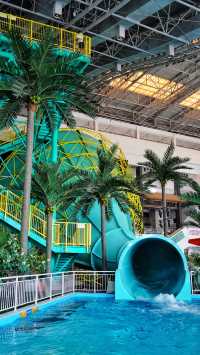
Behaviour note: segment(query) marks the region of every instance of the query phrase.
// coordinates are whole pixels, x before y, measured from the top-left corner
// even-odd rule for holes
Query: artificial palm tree
[[[125,213],[129,213],[129,209],[135,209],[135,213],[139,214],[142,212],[138,210],[128,196],[128,193],[140,193],[135,181],[128,176],[121,173],[119,167],[119,161],[116,155],[118,147],[117,145],[112,145],[109,151],[101,146],[101,147],[97,149],[98,162],[96,171],[80,171],[79,181],[73,185],[73,189],[70,195],[73,202],[71,206],[75,216],[81,210],[84,215],[87,215],[94,204],[97,201],[100,207],[101,223],[101,234],[102,256],[102,269],[107,270],[106,253],[106,221],[110,219],[113,215],[112,204],[112,200],[115,200],[118,204],[121,210]]]
[[[17,115],[25,105],[27,109],[27,139],[25,165],[22,217],[21,228],[21,247],[23,252],[27,253],[30,204],[31,181],[32,167],[32,160],[35,117],[38,112],[45,112],[50,122],[51,130],[55,134],[53,139],[55,150],[57,145],[57,133],[60,123],[55,116],[55,107],[61,118],[70,126],[74,126],[74,119],[70,116],[71,109],[75,107],[87,113],[94,112],[88,102],[88,98],[89,92],[87,83],[83,81],[83,77],[74,72],[73,67],[73,62],[77,58],[78,54],[72,54],[67,57],[62,56],[56,57],[51,33],[47,34],[43,41],[36,45],[26,40],[16,30],[8,34],[11,48],[15,59],[12,63],[1,61],[0,66],[1,81],[0,82],[0,96],[5,100],[0,109],[0,128],[7,126],[12,126],[13,122],[17,119]]]
[[[189,162],[189,158],[181,158],[177,156],[174,156],[175,148],[173,143],[171,143],[166,150],[164,154],[161,158],[154,152],[151,150],[146,150],[144,156],[146,160],[145,162],[139,163],[143,166],[147,168],[147,172],[143,174],[141,178],[145,184],[149,185],[149,186],[156,182],[159,182],[161,187],[162,199],[163,221],[163,232],[166,237],[168,229],[167,227],[166,194],[166,185],[168,181],[173,181],[179,184],[183,182],[187,183],[191,183],[191,179],[189,178],[188,174],[182,172],[179,170],[191,169],[187,166],[183,164]]]
[[[191,226],[200,228],[200,211],[193,208],[194,209],[189,209],[188,214],[187,214],[189,218],[189,220],[183,224],[186,226]]]
[[[200,207],[200,185],[194,181],[193,181],[191,185],[191,186],[193,189],[193,191],[182,194],[182,199],[185,203],[188,206],[195,206],[195,208],[191,208],[188,210],[188,214],[189,220],[185,223],[183,224],[188,225],[198,227],[200,228],[200,210],[196,209]]]
[[[40,201],[44,205],[47,217],[47,236],[46,259],[46,272],[50,273],[51,269],[51,254],[53,234],[53,214],[54,210],[67,204],[67,202],[69,199],[69,194],[71,187],[69,189],[69,183],[76,173],[75,170],[77,169],[72,169],[69,171],[62,171],[61,167],[61,163],[60,161],[56,163],[46,163],[34,164],[34,173],[32,179],[32,191],[31,195],[36,201]]]

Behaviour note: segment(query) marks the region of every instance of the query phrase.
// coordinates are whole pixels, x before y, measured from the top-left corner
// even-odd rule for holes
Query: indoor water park
[[[200,1],[158,0],[86,0],[82,1],[54,0],[0,1],[0,355],[112,355],[198,355],[200,346],[199,332],[200,326],[200,126],[199,120],[200,100],[199,64],[200,60]]]

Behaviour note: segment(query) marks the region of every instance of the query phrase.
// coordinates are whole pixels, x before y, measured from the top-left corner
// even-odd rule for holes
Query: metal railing
[[[21,307],[31,304],[36,304],[45,300],[50,300],[54,297],[58,296],[62,296],[69,293],[107,293],[111,294],[115,292],[115,271],[70,271],[68,272],[63,272],[44,274],[9,277],[0,278],[0,313],[12,310],[16,310]],[[200,294],[200,272],[191,271],[191,284],[192,294]]]
[[[31,41],[41,41],[44,37],[45,33],[48,31],[52,31],[54,43],[55,46],[62,49],[67,49],[74,52],[79,52],[87,56],[91,56],[91,38],[88,36],[61,28],[50,25],[45,24],[40,22],[6,13],[0,12],[0,32],[6,32],[10,29],[15,29],[19,30],[23,37]]]
[[[80,223],[64,222],[60,221],[54,224],[54,245],[57,246],[86,246],[88,250],[89,249],[91,245],[91,224],[84,223]]]
[[[54,233],[53,246],[69,247],[70,246],[84,246],[88,251],[91,245],[91,226],[89,223],[85,223],[67,222],[58,221],[53,225]],[[18,223],[21,223],[22,197],[17,195],[9,190],[5,190],[0,185],[0,211],[3,215],[4,218],[8,217]],[[35,206],[31,205],[29,228],[29,232],[35,232],[40,238],[47,239],[47,221],[46,214],[41,210]]]
[[[48,274],[30,275],[12,277],[2,278],[0,280],[0,312],[3,312],[12,310],[16,310],[21,307],[31,304],[36,304],[41,301],[46,300],[50,300],[54,297],[63,295],[69,293],[81,292],[82,293],[114,293],[115,272],[113,271],[108,272],[82,271],[69,271],[71,272],[52,273]]]

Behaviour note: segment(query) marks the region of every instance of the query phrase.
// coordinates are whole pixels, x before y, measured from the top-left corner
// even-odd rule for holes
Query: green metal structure
[[[95,170],[97,165],[97,148],[102,142],[105,146],[109,147],[111,143],[99,133],[80,128],[72,129],[63,128],[58,131],[58,156],[61,161],[61,169],[66,170],[73,166],[84,169]],[[19,121],[18,130],[4,130],[0,135],[0,150],[1,154],[0,185],[4,187],[4,193],[8,193],[8,190],[16,191],[16,186],[22,186],[24,173],[25,136],[24,127]],[[87,259],[91,257],[91,251],[90,247],[100,238],[99,214],[100,212],[99,207],[96,203],[90,215],[86,217],[79,216],[77,222],[80,227],[83,223],[92,225],[92,239],[90,244],[87,239],[82,247],[81,245],[62,247],[55,244],[52,249],[53,254],[52,265],[52,269],[55,271],[67,270],[78,257],[79,262],[85,264]],[[108,224],[107,228],[108,232],[118,229],[118,239],[120,233],[132,235],[132,224],[130,219],[122,213],[116,205],[114,206],[115,216]],[[39,140],[35,141],[34,158],[37,162],[47,161],[51,161],[52,157],[51,151],[52,149],[50,138],[45,140]],[[20,223],[8,215],[6,217],[3,210],[4,202],[0,205],[0,217],[1,221],[9,225],[16,230],[20,230]],[[30,243],[38,246],[44,248],[46,244],[43,234],[41,237],[41,228],[38,233],[30,229]],[[63,221],[70,222],[70,211],[67,207],[65,211],[57,211],[55,224],[59,225]],[[118,154],[121,164],[123,170],[124,159],[123,154],[119,148]],[[43,206],[38,204],[34,207],[41,211],[36,213],[44,214],[44,210]],[[55,233],[55,241],[60,232],[56,229]],[[17,200],[18,208],[20,212],[20,201]],[[140,203],[136,196],[136,203]],[[34,217],[32,222],[35,223]]]
[[[0,197],[1,201],[0,214],[1,223],[6,224],[16,231],[20,231],[21,227],[20,223],[21,203],[19,190],[19,196],[13,194],[8,188],[20,183],[23,178],[24,159],[26,140],[26,132],[24,118],[21,123],[19,118],[18,124],[11,129],[0,132],[0,143],[1,183],[1,192]],[[41,39],[46,30],[51,30],[54,35],[54,40],[59,37],[59,42],[55,42],[55,56],[68,56],[71,51],[76,52],[77,48],[76,33],[64,30],[33,21],[1,13],[0,30],[4,32],[12,28],[19,30],[23,36],[37,46],[37,41]],[[53,256],[53,269],[60,271],[68,269],[71,265],[75,254],[89,252],[89,230],[84,229],[84,233],[78,227],[71,224],[58,224],[56,214],[55,213],[54,228],[55,237],[59,226],[59,236],[63,238],[55,245],[55,239],[52,248]],[[34,152],[33,159],[41,162],[48,160],[53,162],[57,162],[58,154],[57,144],[58,138],[58,132],[62,119],[58,116],[58,126],[56,131],[52,134],[44,116],[38,125],[36,117]],[[42,205],[41,210],[42,220],[40,220],[40,211],[38,208],[36,215],[31,212],[31,221],[34,225],[34,228],[31,223],[29,230],[30,244],[36,244],[44,249],[46,245],[45,235],[46,231],[46,222]],[[84,41],[85,47],[74,60],[72,65],[75,73],[82,74],[90,62],[90,57],[91,39],[84,35]],[[14,62],[14,55],[12,52],[8,38],[4,33],[0,34],[0,60],[5,61],[10,63]],[[63,239],[67,233],[71,235],[73,243]],[[2,98],[0,105],[4,102]],[[77,243],[77,232],[79,239]],[[89,228],[87,224],[83,226]],[[1,80],[5,79],[1,76]]]
[[[103,137],[99,133],[81,129],[59,129],[62,121],[62,117],[57,117],[57,127],[52,134],[44,116],[41,120],[35,119],[34,161],[41,162],[56,162],[59,158],[62,162],[61,169],[66,170],[73,166],[92,170],[96,169],[97,163],[97,147],[102,143],[109,148],[110,142]],[[20,231],[21,209],[21,200],[22,192],[20,188],[23,184],[25,152],[26,144],[26,121],[23,117],[19,117],[17,124],[11,128],[0,132],[0,184],[2,187],[0,193],[0,222],[6,224],[16,231]],[[77,223],[70,222],[70,211],[67,207],[65,211],[55,211],[54,216],[54,237],[52,249],[52,271],[63,271],[67,270],[71,267],[75,260],[88,265],[86,260],[91,257],[91,248],[100,238],[100,232],[99,219],[94,216],[99,216],[99,207],[96,203],[90,216],[84,217],[79,215]],[[29,234],[30,245],[36,245],[41,248],[46,248],[46,217],[44,211],[44,206],[36,204],[32,200]],[[121,235],[132,235],[133,227],[130,218],[122,213],[115,202],[113,200],[113,206],[115,213],[113,219],[108,223],[107,232],[117,231],[119,240]],[[17,25],[23,36],[32,41],[40,39],[37,25],[28,22],[28,26],[36,31],[31,36],[26,27],[21,19],[5,17],[5,21],[9,22],[10,26]],[[85,37],[84,42],[87,45],[85,50],[80,52],[78,57],[73,60],[73,70],[78,74],[82,74],[90,62],[89,49],[88,45],[89,39]],[[15,60],[7,38],[2,32],[0,35],[0,58],[11,63]],[[67,48],[69,48],[73,51],[77,51],[76,40],[76,34],[72,33],[70,35],[74,42],[68,46],[69,38],[64,47],[62,41],[55,45],[55,58],[57,55],[68,56],[70,52]],[[126,169],[126,164],[123,154],[120,149],[118,153],[121,164],[122,171]],[[135,203],[140,206],[140,199],[135,196]],[[90,240],[91,230],[89,230],[92,224],[92,240]],[[3,29],[4,19],[1,23],[1,29]],[[97,268],[101,267],[100,264],[98,266],[92,265],[92,267]],[[17,185],[20,190],[15,194]],[[115,267],[110,265],[111,268]]]

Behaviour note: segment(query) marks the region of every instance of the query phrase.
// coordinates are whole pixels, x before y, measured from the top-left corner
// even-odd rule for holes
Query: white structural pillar
[[[140,127],[138,126],[136,126],[136,138],[139,139],[140,139]]]
[[[94,123],[93,127],[94,131],[98,131],[98,122],[97,118],[95,119],[94,119],[93,123],[94,121]]]

